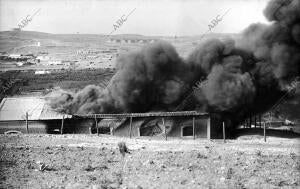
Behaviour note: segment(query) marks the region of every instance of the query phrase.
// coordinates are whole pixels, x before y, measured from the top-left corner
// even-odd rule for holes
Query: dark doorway
[[[186,127],[182,127],[182,136],[193,136],[193,127],[191,126],[184,126]]]
[[[100,127],[99,129],[99,133],[102,134],[106,134],[110,135],[110,127]]]

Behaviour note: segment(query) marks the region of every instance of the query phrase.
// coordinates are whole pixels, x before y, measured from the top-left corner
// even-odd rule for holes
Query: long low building
[[[158,137],[197,138],[202,138],[213,139],[222,137],[222,123],[218,117],[212,114],[194,111],[168,112],[127,113],[121,114],[101,114],[79,115],[67,115],[56,112],[50,107],[46,98],[42,97],[15,97],[13,98],[4,98],[0,105],[0,134],[9,131],[19,131],[23,133],[92,133],[107,134],[125,137],[140,137],[145,136]]]
[[[96,124],[93,129],[93,132],[97,132],[103,134],[108,134],[117,136],[128,137],[139,137],[143,136],[162,137],[197,138],[201,138],[214,139],[222,137],[222,122],[216,115],[194,111],[182,111],[180,112],[158,112],[136,113],[112,114],[101,114],[79,115],[74,115],[74,119],[95,119]]]

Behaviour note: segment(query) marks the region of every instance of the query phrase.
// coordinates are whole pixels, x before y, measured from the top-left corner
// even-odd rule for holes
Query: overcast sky
[[[112,34],[126,34],[159,35],[167,36],[200,35],[206,32],[211,21],[219,15],[221,16],[228,11],[221,22],[213,29],[213,32],[220,33],[236,33],[241,31],[250,24],[256,22],[267,22],[262,12],[268,1],[269,0],[168,0],[87,0],[0,0],[0,30],[3,31],[18,27],[18,24],[29,15],[33,15],[37,10],[37,13],[24,29],[51,33],[66,33],[97,34],[109,34],[113,29],[113,24],[123,15],[127,15],[133,11],[125,23]]]

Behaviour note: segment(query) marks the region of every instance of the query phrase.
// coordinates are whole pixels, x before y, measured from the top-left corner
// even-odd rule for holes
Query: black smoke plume
[[[137,112],[158,111],[191,110],[198,110],[210,112],[216,112],[227,117],[235,126],[250,115],[262,113],[271,108],[287,91],[290,85],[300,74],[300,0],[271,0],[267,6],[264,13],[270,24],[252,24],[236,39],[210,39],[200,43],[196,49],[192,51],[189,57],[185,60],[179,57],[172,45],[166,42],[158,42],[145,47],[140,50],[120,57],[117,61],[117,72],[105,90],[95,86],[89,86],[76,94],[64,93],[52,101],[52,107],[66,113],[75,114],[102,113]],[[191,97],[193,104],[181,104]]]
[[[117,72],[111,80],[106,89],[102,90],[100,87],[92,86],[88,86],[76,94],[64,93],[59,97],[52,100],[52,107],[66,113],[75,114],[100,113],[142,112],[153,110],[170,110],[178,104],[178,100],[182,97],[183,92],[187,90],[187,85],[189,68],[179,56],[173,46],[168,43],[162,41],[145,47],[139,51],[133,52],[122,56],[118,59],[116,64]]]

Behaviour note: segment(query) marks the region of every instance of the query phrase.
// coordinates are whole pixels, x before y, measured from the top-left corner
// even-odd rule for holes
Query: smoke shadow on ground
[[[266,136],[269,137],[273,137],[288,138],[290,139],[295,138],[299,138],[300,140],[300,134],[292,131],[286,130],[268,129],[266,131]],[[233,134],[232,137],[235,139],[242,136],[252,135],[256,135],[263,136],[263,128],[245,128],[241,129],[236,129]]]

